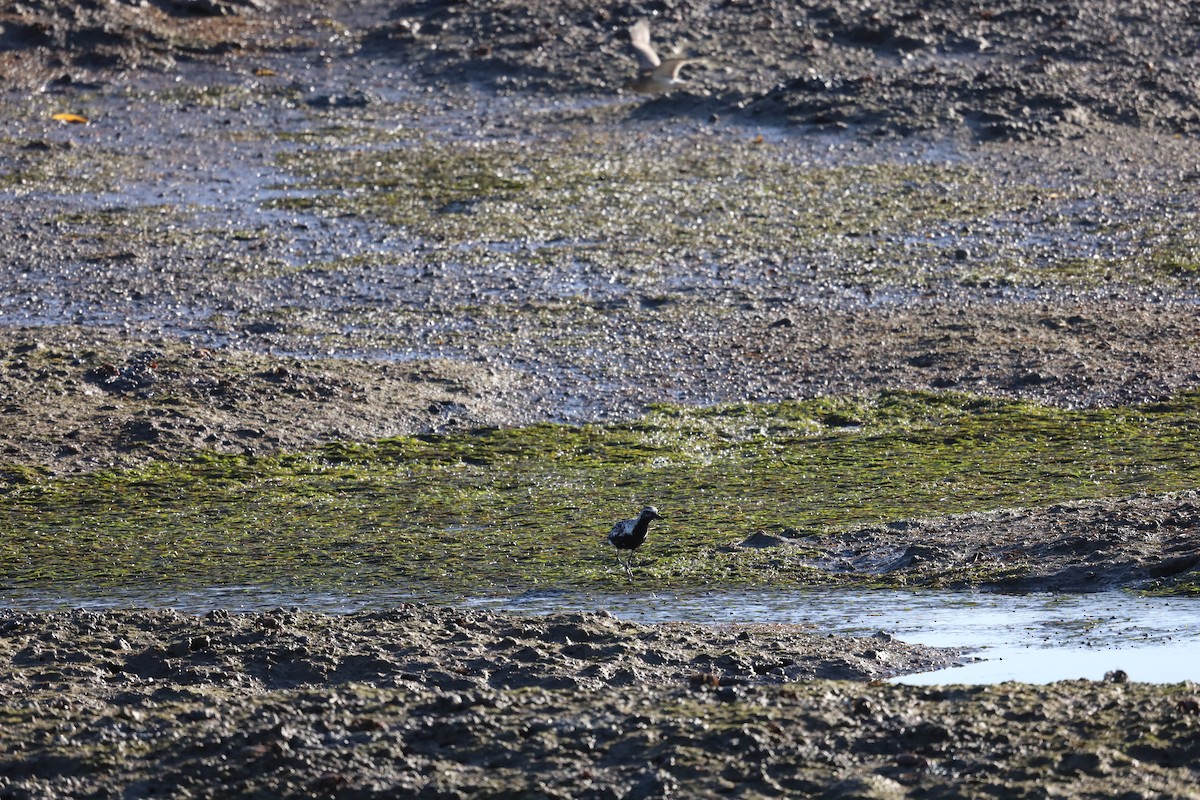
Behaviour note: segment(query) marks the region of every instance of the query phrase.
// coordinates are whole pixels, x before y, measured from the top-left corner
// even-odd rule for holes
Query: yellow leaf
[[[74,124],[86,124],[90,121],[88,118],[80,115],[68,113],[61,113],[52,115],[53,119],[58,120],[62,122]]]

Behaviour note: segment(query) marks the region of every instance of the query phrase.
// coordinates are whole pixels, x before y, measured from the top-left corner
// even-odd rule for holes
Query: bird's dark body
[[[608,540],[618,551],[617,560],[625,569],[632,581],[632,575],[631,564],[634,552],[646,541],[651,521],[662,518],[653,506],[646,506],[637,517],[616,523],[608,535]],[[619,553],[622,549],[630,552],[627,561],[622,562]]]
[[[644,514],[636,518],[616,523],[608,537],[610,542],[619,550],[635,550],[645,543],[649,530],[649,525],[653,517]]]

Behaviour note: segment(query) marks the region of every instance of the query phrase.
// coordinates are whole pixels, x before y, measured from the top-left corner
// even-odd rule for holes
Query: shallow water
[[[745,622],[802,624],[830,633],[868,635],[884,631],[904,641],[942,647],[968,647],[970,664],[896,679],[897,683],[918,684],[1023,682],[1040,683],[1082,678],[1101,680],[1109,670],[1124,670],[1132,681],[1163,683],[1200,679],[1200,599],[1141,597],[1120,592],[1069,595],[1041,593],[1015,595],[971,592],[863,592],[818,590],[804,592],[756,593],[749,599],[742,593],[605,597],[602,604],[571,601],[569,597],[530,597],[484,603],[533,613],[569,608],[605,608],[619,616],[640,622],[689,621],[719,624]]]
[[[853,591],[823,589],[797,592],[636,593],[622,595],[544,592],[504,597],[482,597],[466,599],[465,606],[532,614],[604,609],[624,619],[646,623],[676,621],[722,624],[753,622],[797,624],[832,633],[869,636],[882,630],[905,642],[969,649],[968,663],[952,668],[894,679],[907,684],[1027,682],[1040,683],[1082,678],[1100,681],[1109,670],[1124,670],[1132,681],[1162,683],[1200,680],[1200,599],[1141,597],[1121,592],[1087,594]],[[169,607],[200,614],[214,608],[248,611],[290,606],[330,613],[348,613],[425,599],[401,592],[369,592],[343,595],[254,587],[225,587],[187,591],[122,592],[87,598],[38,593],[0,593],[0,606],[39,610],[73,608]]]

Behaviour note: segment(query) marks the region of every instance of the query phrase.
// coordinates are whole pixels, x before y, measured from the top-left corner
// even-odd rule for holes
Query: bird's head
[[[656,520],[666,519],[660,515],[656,507],[652,506],[646,506],[641,512],[640,517],[650,520]]]

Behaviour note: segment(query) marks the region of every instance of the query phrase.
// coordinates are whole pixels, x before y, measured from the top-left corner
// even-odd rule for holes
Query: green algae
[[[541,588],[618,588],[624,580],[603,540],[612,521],[654,502],[666,517],[638,557],[638,580],[664,588],[760,584],[782,586],[857,580],[812,568],[803,538],[895,519],[1192,488],[1200,475],[1200,394],[1182,394],[1151,406],[1073,411],[958,394],[890,392],[872,396],[760,405],[738,404],[701,409],[661,406],[627,423],[582,426],[542,425],[390,439],[374,443],[336,443],[308,452],[271,456],[202,455],[184,463],[156,463],[140,469],[58,478],[22,475],[0,499],[0,569],[10,589],[100,589],[150,585],[187,586],[282,585],[352,591],[376,587],[423,592],[502,592]],[[801,546],[783,552],[730,547],[756,531],[779,532],[789,528]],[[888,576],[871,576],[872,584],[887,585]]]
[[[295,107],[300,101],[303,93],[294,86],[272,86],[266,83],[255,81],[245,85],[179,85],[167,89],[150,92],[133,92],[132,95],[152,100],[171,110],[181,110],[193,108],[219,109],[234,112],[242,112],[258,106],[272,106]]]
[[[1184,242],[1177,241],[1156,249],[1152,254],[1150,260],[1157,270],[1166,275],[1178,278],[1194,278],[1200,275],[1200,244],[1194,241]]]
[[[264,254],[286,252],[286,243],[267,226],[227,228],[198,224],[198,220],[210,210],[205,207],[185,204],[120,204],[55,214],[47,217],[45,223],[59,233],[62,242],[69,244],[68,257],[91,263],[144,261],[147,253],[181,253],[191,257],[205,257],[205,277],[220,275],[224,280],[249,281],[286,274],[297,270],[284,257]],[[188,265],[174,266],[174,259],[165,259],[164,270],[188,272]]]
[[[770,146],[695,138],[615,147],[610,135],[590,134],[534,143],[404,141],[388,149],[298,149],[279,154],[279,164],[302,179],[292,187],[309,193],[273,201],[272,206],[331,215],[366,215],[403,228],[428,241],[466,243],[465,259],[487,242],[539,242],[559,245],[539,255],[546,259],[627,256],[657,264],[694,256],[721,262],[787,260],[836,247],[863,251],[862,266],[869,273],[873,254],[881,261],[896,248],[882,238],[942,223],[970,220],[1020,208],[1028,192],[1015,188],[999,194],[983,175],[967,167],[912,164],[821,166],[794,162],[786,152]]]
[[[634,285],[655,286],[692,263],[721,265],[723,274],[789,284],[831,280],[863,286],[930,287],[948,282],[968,287],[1068,285],[1093,287],[1114,281],[1152,286],[1167,278],[1186,285],[1194,279],[1194,215],[1179,212],[1166,219],[1121,220],[1120,244],[1092,224],[1077,242],[1076,227],[1089,222],[1076,207],[1107,187],[1103,181],[1049,190],[1026,182],[1011,182],[976,167],[920,162],[818,164],[799,159],[785,147],[727,137],[694,136],[615,143],[611,133],[578,133],[525,143],[506,141],[442,141],[412,135],[390,144],[363,142],[360,133],[324,129],[291,136],[298,146],[277,154],[277,165],[298,177],[270,207],[333,216],[363,216],[400,228],[423,245],[414,260],[491,268],[509,262],[554,266],[561,270],[604,271]],[[1073,238],[1072,254],[1026,242],[1020,220],[1030,218]]]
[[[48,192],[65,195],[90,195],[97,192],[114,190],[120,183],[140,174],[145,166],[145,159],[116,149],[96,146],[82,146],[54,145],[39,141],[38,146],[25,146],[15,151],[7,163],[0,163],[0,190],[11,191],[19,196],[34,192]]]

